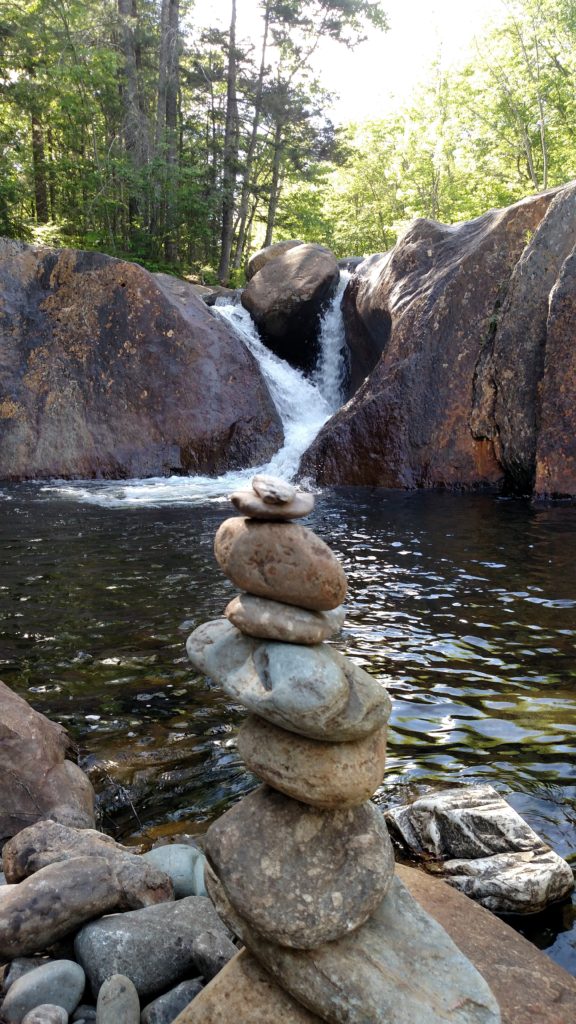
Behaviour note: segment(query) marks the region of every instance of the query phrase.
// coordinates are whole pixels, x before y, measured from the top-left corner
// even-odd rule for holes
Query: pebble
[[[295,486],[285,481],[281,478],[267,474],[256,474],[252,480],[252,487],[255,493],[267,503],[276,504],[290,503],[297,495],[305,492],[298,492]]]
[[[13,983],[21,977],[33,970],[54,960],[46,957],[16,957],[10,963],[3,980],[3,988],[6,993]]]
[[[68,1012],[62,1007],[52,1004],[45,1003],[38,1006],[28,1012],[22,1020],[21,1024],[68,1024],[69,1018]]]
[[[299,493],[292,501],[282,504],[270,504],[251,491],[238,491],[229,495],[229,499],[235,507],[242,515],[255,519],[270,521],[286,521],[304,517],[310,514],[314,507],[314,495],[307,493]]]
[[[74,1023],[83,1021],[87,1023],[96,1020],[96,1007],[88,1004],[80,1004],[74,1012],[71,1019]]]
[[[150,1003],[141,1012],[141,1024],[171,1024],[180,1012],[191,1003],[202,990],[204,986],[203,979],[197,978],[184,981],[171,990]]]
[[[17,979],[11,986],[2,1004],[2,1014],[7,1022],[18,1022],[31,1010],[42,1004],[47,1003],[62,1007],[70,1014],[79,1003],[85,987],[85,973],[79,964],[69,960],[56,960],[38,967]]]
[[[208,891],[213,899],[211,868],[234,907],[260,934],[275,943],[307,949],[336,939],[360,926],[377,906],[391,883],[394,869],[394,856],[382,813],[370,802],[350,810],[320,811],[291,799],[265,785],[250,794],[220,817],[207,831],[205,848],[209,866],[206,873]]]
[[[298,524],[261,522],[236,516],[223,522],[218,530],[215,539],[215,556],[225,575],[240,589],[249,593],[317,611],[334,609],[343,603],[347,588],[346,576],[339,562],[328,546],[305,527]]]
[[[345,610],[343,606],[324,612],[316,612],[283,603],[246,594],[241,594],[233,599],[225,609],[225,615],[243,634],[259,638],[276,640],[295,644],[314,645],[318,644],[339,632],[345,618]]]
[[[194,666],[218,682],[228,695],[254,713],[289,731],[320,740],[344,741],[361,739],[387,723],[390,714],[391,701],[384,687],[365,672],[334,649],[326,645],[311,647],[248,638],[226,620],[222,619],[203,624],[192,633],[187,642],[187,652]]]
[[[206,895],[204,883],[204,869],[205,857],[200,849],[191,845],[174,843],[156,847],[142,855],[143,859],[153,864],[171,878],[176,900],[191,895]]]
[[[219,902],[220,911],[248,949],[282,987],[324,1021],[352,1024],[474,1024],[500,1024],[501,1016],[497,1001],[483,977],[461,952],[446,932],[416,901],[396,876],[387,894],[364,924],[346,936],[313,949],[300,950],[273,944],[256,932],[247,920],[243,920],[221,891]]]
[[[85,969],[93,989],[96,993],[106,978],[114,974],[124,974],[132,980],[140,997],[154,997],[186,976],[202,976],[208,979],[213,977],[237,951],[209,899],[198,896],[190,896],[172,903],[165,903],[126,913],[102,918],[87,925],[78,934],[75,941],[75,955]]]
[[[138,994],[134,985],[130,978],[120,974],[115,974],[105,980],[99,990],[96,1011],[96,1024],[140,1024],[140,1004]]]
[[[386,757],[386,726],[381,727],[364,739],[343,743],[324,742],[295,735],[256,716],[250,716],[242,726],[238,735],[238,751],[246,765],[257,777],[279,791],[306,804],[322,809],[338,809],[360,805],[369,799],[382,782]]]

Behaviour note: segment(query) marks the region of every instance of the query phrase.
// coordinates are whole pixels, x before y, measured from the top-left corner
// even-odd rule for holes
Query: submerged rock
[[[390,885],[394,869],[393,853],[382,814],[370,802],[342,811],[321,811],[291,799],[264,785],[246,797],[210,826],[206,838],[206,852],[209,864],[236,910],[261,934],[273,942],[292,947],[307,949],[338,938],[359,927],[377,906]],[[207,889],[212,896],[213,875],[207,871]]]

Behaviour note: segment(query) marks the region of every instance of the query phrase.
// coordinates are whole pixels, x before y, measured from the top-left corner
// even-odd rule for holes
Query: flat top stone
[[[257,474],[252,480],[252,486],[256,494],[266,503],[279,504],[293,501],[297,493],[296,487],[278,477],[266,474]]]
[[[286,729],[311,738],[338,741],[354,740],[370,734],[388,721],[391,708],[390,698],[382,685],[334,649],[326,645],[306,646],[254,639],[243,634],[224,618],[203,624],[190,635],[186,644],[188,655],[194,666],[220,683],[227,694],[254,713]]]
[[[272,521],[286,521],[305,517],[312,511],[315,503],[314,494],[299,492],[291,501],[283,503],[273,503],[267,502],[252,491],[243,490],[234,492],[228,497],[237,510],[243,515],[254,519]]]
[[[382,814],[369,802],[347,810],[321,811],[296,801],[265,785],[251,793],[219,818],[207,831],[205,848],[208,861],[234,907],[262,935],[283,945],[306,949],[331,941],[357,928],[373,911],[390,885],[394,869],[393,853]],[[210,874],[207,870],[207,889],[211,893]]]
[[[216,558],[223,572],[240,589],[252,594],[319,611],[334,609],[343,603],[347,588],[346,575],[336,557],[327,545],[311,531],[299,524],[263,522],[237,517],[222,522],[216,534],[214,547]]]

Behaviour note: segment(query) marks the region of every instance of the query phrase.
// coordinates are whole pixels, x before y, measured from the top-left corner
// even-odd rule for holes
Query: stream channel
[[[114,482],[52,482],[0,486],[0,677],[39,710],[65,725],[80,744],[82,762],[99,794],[102,827],[125,843],[204,832],[211,821],[257,783],[238,758],[234,739],[245,713],[207,679],[194,673],[185,657],[185,638],[197,624],[220,615],[236,590],[215,564],[211,546],[217,526],[232,513],[225,495],[251,479],[253,468],[217,479],[201,477]],[[385,781],[376,798],[380,804],[402,800],[420,786],[490,782],[558,853],[576,864],[576,509],[479,495],[341,488],[322,490],[307,524],[331,545],[344,564],[349,580],[348,617],[335,645],[387,686],[394,699]],[[311,381],[263,349],[242,307],[224,307],[218,312],[236,326],[262,366],[285,426],[286,443],[266,469],[288,478],[295,472],[300,454],[339,402],[342,338],[337,301],[326,315],[321,361]],[[576,975],[576,900],[513,924],[570,972]]]

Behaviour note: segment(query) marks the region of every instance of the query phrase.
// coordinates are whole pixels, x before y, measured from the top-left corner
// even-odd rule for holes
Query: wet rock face
[[[255,361],[239,340],[190,290],[180,297],[140,267],[101,254],[20,246],[0,241],[0,332],[4,341],[0,373],[0,479],[60,477],[124,477],[196,472],[214,473],[268,459],[282,442],[282,427]]]
[[[273,351],[292,365],[306,371],[313,369],[318,355],[318,330],[320,314],[336,290],[339,277],[339,268],[331,252],[319,245],[301,244],[291,247],[286,251],[265,263],[251,278],[241,297],[242,304],[249,312],[257,325],[264,343]]]
[[[500,329],[498,317],[515,268],[528,240],[542,221],[560,189],[484,215],[473,221],[448,227],[426,220],[417,220],[389,254],[364,262],[349,289],[354,309],[348,309],[347,322],[359,344],[379,346],[383,355],[354,398],[327,423],[301,460],[300,472],[324,484],[353,484],[398,487],[502,487],[509,471],[495,440],[498,429],[498,413],[490,383],[482,384],[492,342]],[[513,329],[506,363],[516,369],[526,353],[525,373],[531,395],[536,395],[540,379],[530,364],[521,329],[516,334]],[[537,284],[533,295],[528,287],[519,288],[513,308],[529,300],[528,320],[547,299],[550,287]],[[510,402],[526,406],[523,390],[510,383]],[[535,327],[531,335],[535,342],[539,331]]]

